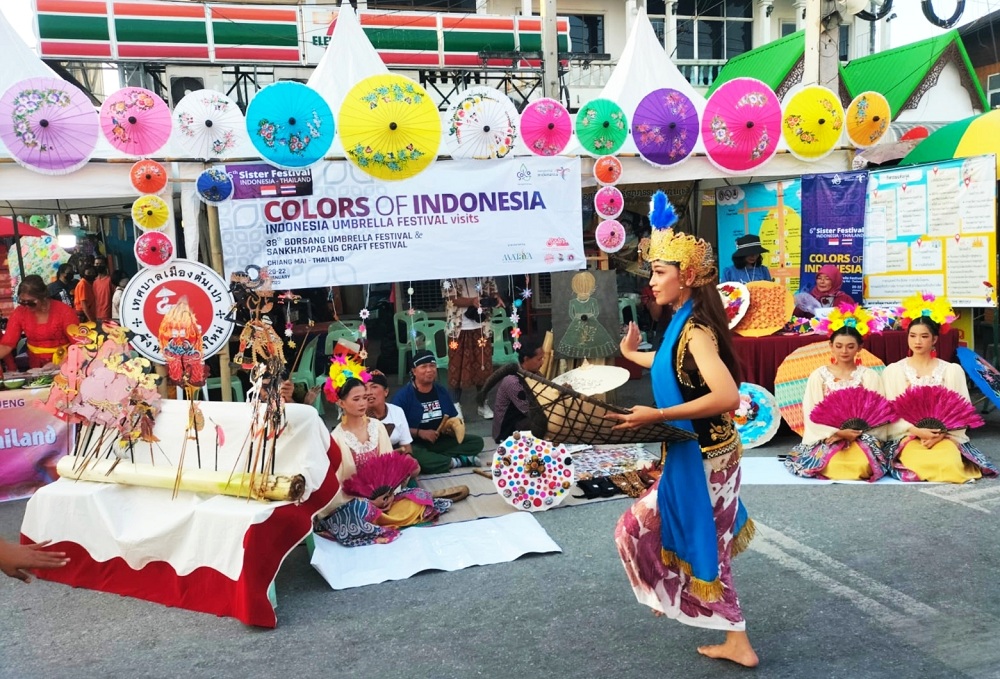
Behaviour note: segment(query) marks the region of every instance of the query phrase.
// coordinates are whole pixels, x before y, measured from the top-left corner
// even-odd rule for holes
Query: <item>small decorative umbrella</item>
[[[526,431],[510,437],[500,444],[494,455],[491,470],[496,490],[505,501],[515,508],[533,512],[547,510],[559,504],[569,494],[574,482],[573,459],[563,444],[557,445],[545,440],[536,438]]]
[[[792,96],[785,108],[782,123],[782,133],[792,155],[804,161],[816,161],[830,154],[839,142],[844,126],[844,112],[836,94],[826,88],[818,86],[808,86]]]
[[[991,364],[972,350],[966,347],[958,347],[957,356],[963,369],[977,387],[996,407],[1000,408],[1000,372]]]
[[[211,168],[200,173],[196,181],[196,189],[200,198],[206,203],[214,205],[222,203],[232,197],[234,186],[231,178],[223,169]]]
[[[621,215],[624,208],[624,197],[621,191],[613,186],[604,186],[595,193],[594,203],[595,209],[600,216],[607,219],[614,219]]]
[[[237,104],[220,92],[206,89],[189,93],[175,106],[174,115],[178,143],[182,149],[194,157],[207,159],[221,157],[236,147],[240,131],[244,126],[243,115]]]
[[[604,252],[611,254],[620,251],[624,244],[626,239],[626,233],[622,224],[614,219],[609,219],[601,222],[595,230],[595,239],[599,248]]]
[[[771,440],[779,429],[781,419],[780,414],[775,396],[761,386],[750,383],[741,383],[739,388],[740,404],[733,414],[733,419],[744,449],[754,448],[765,444]]]
[[[108,96],[101,108],[100,117],[101,129],[108,141],[117,149],[127,154],[135,156],[152,155],[166,144],[172,131],[172,120],[168,105],[156,94],[146,89],[137,87],[125,87]]]
[[[157,267],[168,263],[173,257],[174,250],[172,242],[164,233],[152,231],[140,235],[135,242],[134,251],[137,261],[148,267]]]
[[[532,154],[542,156],[556,156],[565,149],[572,135],[572,124],[569,112],[559,101],[549,98],[542,98],[527,105],[521,114],[520,123],[520,130],[525,145]]]
[[[400,180],[415,176],[427,168],[436,157],[441,139],[441,121],[436,105],[423,88],[413,80],[399,75],[374,75],[357,83],[346,95],[339,113],[340,137],[347,156],[359,168],[374,177],[386,180]]]
[[[621,161],[616,156],[603,156],[595,161],[593,172],[595,178],[601,185],[614,185],[620,180],[623,170]]]
[[[891,110],[888,101],[881,93],[873,91],[865,91],[856,96],[849,105],[846,114],[846,128],[849,139],[856,146],[860,148],[866,148],[877,144],[889,127],[891,120]]]
[[[698,136],[699,126],[698,113],[692,101],[681,92],[668,88],[662,88],[649,93],[639,103],[632,118],[632,135],[641,158],[655,166],[664,167],[676,165],[690,156]]]
[[[478,86],[467,89],[449,108],[446,119],[446,141],[450,154],[456,158],[491,159],[508,157],[518,136],[518,112],[512,101],[500,91],[493,88]]]
[[[729,323],[729,328],[732,329],[738,325],[745,315],[750,305],[750,293],[745,284],[738,282],[730,282],[726,281],[717,285]]]
[[[144,195],[134,201],[131,212],[134,223],[144,230],[158,230],[167,224],[170,214],[169,205],[160,197],[153,195]]]
[[[0,138],[18,163],[30,170],[49,175],[67,174],[83,166],[95,149],[99,132],[98,115],[86,94],[76,87],[62,79],[42,77],[19,81],[10,86],[0,98]]]
[[[794,296],[783,284],[771,281],[754,281],[745,285],[750,297],[748,309],[743,317],[733,328],[735,333],[747,337],[761,337],[771,335],[782,329],[791,318],[795,308]]]
[[[599,98],[590,101],[579,109],[576,120],[576,133],[579,143],[586,153],[593,156],[613,155],[620,149],[628,135],[628,118],[618,104],[608,99]]]
[[[308,86],[294,81],[282,81],[268,85],[255,95],[247,109],[246,122],[247,130],[254,146],[265,160],[279,167],[296,168],[306,167],[322,159],[332,143],[334,135],[334,119],[330,108],[320,94]]]
[[[963,158],[980,155],[998,154],[998,172],[1000,172],[1000,108],[982,114],[951,123],[933,132],[900,161],[900,165],[928,163],[955,158]]]
[[[781,106],[775,93],[763,82],[750,78],[735,78],[719,87],[709,98],[701,123],[701,134],[709,160],[723,171],[734,173],[743,173],[763,165],[776,153],[780,133],[781,121]]]
[[[158,194],[164,190],[168,182],[168,174],[166,168],[158,162],[146,159],[136,162],[132,167],[130,173],[130,180],[134,188],[141,194]]]

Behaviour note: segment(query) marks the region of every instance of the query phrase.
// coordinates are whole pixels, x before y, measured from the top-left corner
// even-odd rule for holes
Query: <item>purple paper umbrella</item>
[[[639,154],[648,162],[655,166],[664,167],[676,165],[691,155],[698,137],[699,125],[698,113],[692,101],[680,91],[663,87],[648,94],[638,104],[633,117],[632,135]]]

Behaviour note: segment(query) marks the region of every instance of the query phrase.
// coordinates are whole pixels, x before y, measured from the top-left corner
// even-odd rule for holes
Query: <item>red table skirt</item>
[[[828,337],[821,335],[810,334],[808,335],[781,335],[753,338],[734,336],[734,342],[736,354],[741,363],[743,381],[759,385],[773,393],[776,371],[784,359],[797,348],[818,342],[828,342]],[[906,357],[908,350],[906,331],[898,330],[871,336],[865,339],[864,348],[879,358],[887,365]],[[949,332],[939,336],[938,347],[938,354],[941,359],[950,362],[954,361],[958,344],[958,332]]]

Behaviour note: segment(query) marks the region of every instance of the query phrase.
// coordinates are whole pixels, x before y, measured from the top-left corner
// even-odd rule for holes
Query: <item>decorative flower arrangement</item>
[[[907,329],[912,321],[918,317],[925,316],[939,324],[941,332],[946,332],[950,329],[950,325],[958,318],[951,305],[944,297],[937,297],[931,293],[919,292],[903,300],[902,305],[902,312],[900,320],[903,329]]]
[[[337,354],[332,359],[328,377],[323,389],[328,400],[332,403],[336,403],[339,398],[337,392],[349,379],[354,378],[358,379],[365,383],[371,381],[371,375],[363,365],[350,356],[343,354]]]
[[[729,283],[724,283],[719,286],[720,293],[722,293],[727,319],[731,322],[737,315],[744,303],[743,296],[743,291],[738,287]]]
[[[740,396],[740,406],[733,412],[733,419],[735,423],[742,426],[756,419],[760,406],[754,401],[750,395],[741,393]]]
[[[853,304],[841,304],[832,310],[825,319],[812,319],[811,325],[814,331],[822,334],[829,335],[844,326],[854,328],[863,336],[881,333],[884,328],[884,321],[859,305]]]

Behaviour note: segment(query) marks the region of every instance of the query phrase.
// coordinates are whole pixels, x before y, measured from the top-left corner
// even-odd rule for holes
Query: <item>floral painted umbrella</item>
[[[596,180],[602,185],[615,185],[621,178],[623,169],[621,161],[616,156],[603,156],[595,161],[593,170],[593,174]]]
[[[627,235],[622,224],[614,219],[602,220],[595,231],[595,239],[598,246],[602,251],[610,254],[618,252],[623,247]]]
[[[164,190],[168,182],[168,174],[166,168],[158,162],[146,159],[136,162],[132,167],[130,173],[130,181],[133,187],[141,194],[158,194]]]
[[[174,120],[177,131],[177,139],[179,146],[193,157],[207,159],[221,157],[236,148],[240,132],[244,126],[243,114],[236,103],[220,92],[205,89],[188,93],[174,108]]]
[[[621,215],[624,208],[624,197],[621,191],[617,188],[613,186],[604,186],[595,193],[594,203],[595,209],[602,218],[609,219],[614,219]]]
[[[70,173],[83,166],[95,149],[99,132],[98,115],[86,94],[78,88],[61,79],[42,77],[19,81],[10,86],[0,98],[0,137],[16,161],[27,169],[44,174],[57,175]]]
[[[521,114],[520,125],[521,134],[525,145],[532,154],[542,156],[556,156],[565,149],[572,135],[572,124],[569,112],[559,101],[549,98],[543,98],[530,103]]]
[[[144,195],[134,201],[132,207],[131,212],[134,223],[144,230],[157,230],[166,225],[170,214],[169,205],[161,198],[154,195]]]
[[[270,163],[283,168],[299,168],[309,166],[322,159],[332,144],[335,126],[332,111],[320,94],[308,86],[294,81],[282,81],[268,85],[255,95],[247,110],[246,125],[251,141],[262,157]]]
[[[743,173],[761,166],[776,153],[781,127],[781,107],[777,97],[768,85],[758,80],[750,78],[737,78],[723,84],[709,97],[701,123],[701,133],[709,160],[721,170],[732,173]]]
[[[872,91],[866,91],[856,96],[849,105],[846,114],[846,128],[849,139],[856,146],[860,148],[866,148],[877,144],[889,127],[891,120],[891,111],[890,106],[885,96],[878,92]]]
[[[579,143],[586,153],[593,156],[613,155],[621,148],[628,135],[628,122],[624,111],[614,102],[607,99],[599,98],[590,101],[579,109],[576,120],[576,133]]]
[[[446,144],[453,158],[490,159],[509,157],[517,138],[519,115],[512,101],[500,91],[489,87],[472,87],[465,91],[449,108],[446,118]]]
[[[137,261],[145,266],[152,267],[162,266],[172,260],[174,251],[172,241],[163,233],[152,231],[140,235],[136,240],[134,247],[134,251]]]
[[[664,87],[646,95],[637,106],[632,121],[632,135],[639,153],[642,158],[654,166],[665,167],[676,165],[690,156],[698,136],[699,126],[698,113],[692,101],[680,91]]]
[[[818,86],[808,86],[792,96],[785,108],[782,123],[782,133],[792,155],[804,161],[815,161],[823,158],[833,151],[841,137],[844,125],[844,112],[837,95],[829,89]]]
[[[201,172],[196,180],[196,189],[199,197],[208,204],[216,205],[224,202],[233,196],[234,186],[232,179],[224,170],[217,168],[211,168]]]
[[[371,76],[357,83],[347,94],[339,112],[340,138],[348,158],[359,168],[373,177],[386,180],[401,180],[415,176],[428,167],[436,157],[441,140],[441,120],[436,106],[425,90],[417,82],[402,76],[390,74]]]
[[[161,98],[151,91],[137,87],[125,87],[108,96],[101,108],[100,116],[101,130],[113,147],[129,155],[142,156],[154,154],[166,144],[172,131],[172,121],[169,107]]]

